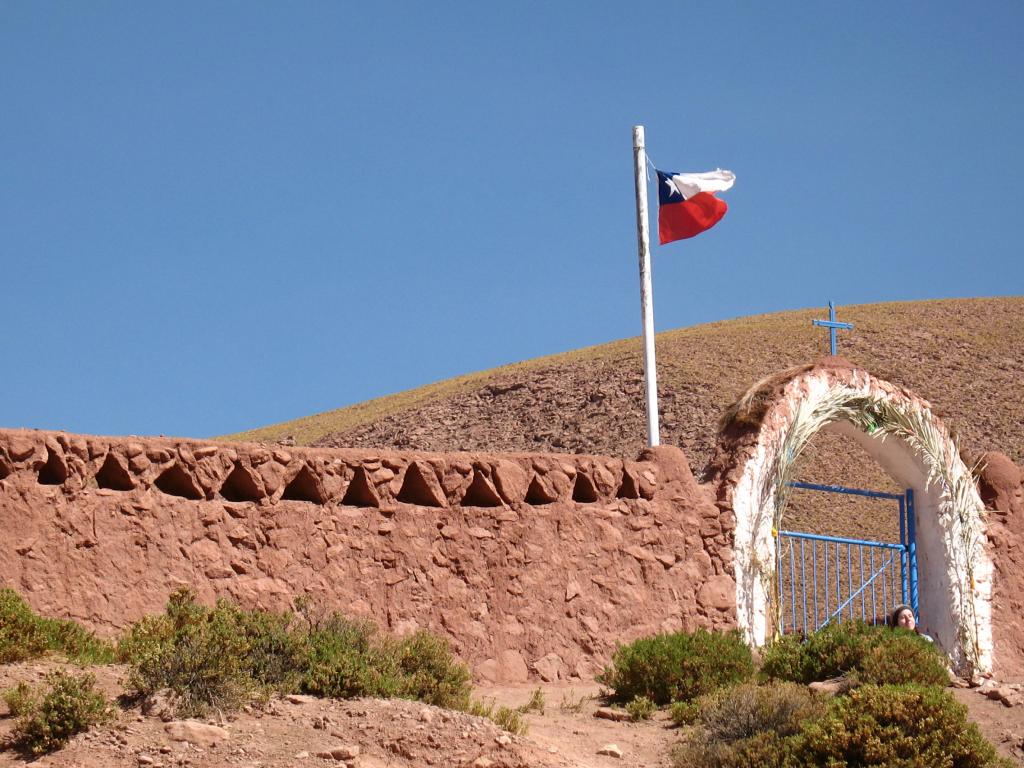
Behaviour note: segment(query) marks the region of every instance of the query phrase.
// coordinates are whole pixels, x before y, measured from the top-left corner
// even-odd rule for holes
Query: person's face
[[[916,626],[916,622],[912,611],[908,609],[904,609],[899,614],[897,618],[897,626],[910,630],[914,630]]]

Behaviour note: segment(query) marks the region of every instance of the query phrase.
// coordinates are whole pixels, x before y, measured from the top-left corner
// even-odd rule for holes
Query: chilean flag
[[[676,173],[657,170],[659,195],[659,241],[662,245],[673,241],[692,237],[714,226],[726,213],[728,205],[713,194],[733,187],[735,176],[731,171],[719,170],[703,173]]]

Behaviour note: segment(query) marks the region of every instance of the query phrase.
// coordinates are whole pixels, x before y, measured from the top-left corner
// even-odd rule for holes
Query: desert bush
[[[574,690],[571,689],[562,695],[559,707],[560,711],[580,714],[588,701],[591,697],[584,694],[576,695]]]
[[[425,631],[419,631],[410,636],[390,645],[399,680],[397,695],[452,709],[464,709],[468,706],[471,690],[469,669],[454,657],[446,640]]]
[[[183,588],[171,596],[164,614],[145,618],[135,623],[118,644],[118,657],[131,665],[127,684],[143,696],[169,687],[175,693],[180,715],[199,716],[211,709],[231,710],[258,693],[304,691],[314,695],[341,698],[368,696],[409,698],[452,709],[465,709],[469,704],[469,670],[453,656],[445,640],[423,631],[399,640],[383,635],[369,622],[351,620],[337,613],[314,619],[306,609],[298,622],[293,614],[243,610],[231,601],[221,600],[211,609],[198,603],[193,592]]]
[[[855,673],[858,682],[880,685],[897,685],[914,683],[944,687],[949,681],[945,658],[933,644],[906,630],[888,631],[888,636],[868,650],[862,658]]]
[[[691,725],[695,723],[700,715],[702,707],[702,700],[698,699],[687,701],[678,701],[671,704],[669,711],[669,717],[672,723],[679,727]]]
[[[611,666],[605,669],[597,680],[612,689],[612,698],[619,701],[629,701],[642,695],[660,706],[676,701],[690,700],[729,684],[748,678],[753,672],[751,653],[738,632],[714,633],[699,628],[695,633],[662,634],[640,639],[628,645],[618,647],[613,657]]]
[[[792,737],[783,737],[771,732],[762,732],[751,737],[734,742],[708,742],[698,741],[679,744],[671,751],[671,764],[673,768],[750,768],[796,768],[804,765],[794,753],[795,742]]]
[[[308,653],[302,685],[304,691],[314,695],[338,698],[351,698],[363,696],[392,696],[398,694],[399,685],[394,656],[378,636],[375,628],[370,622],[351,620],[335,612],[310,629],[308,637]]]
[[[9,710],[10,715],[14,717],[19,717],[37,708],[39,703],[39,693],[38,689],[31,686],[24,682],[19,682],[16,686],[5,691],[3,698]]]
[[[635,698],[626,704],[625,708],[634,722],[644,720],[650,719],[657,708],[653,701],[646,697],[641,696]]]
[[[876,634],[870,626],[858,620],[847,622],[834,622],[809,635],[804,642],[793,636],[785,637],[768,645],[762,654],[761,674],[770,678],[805,683],[832,678],[849,672],[856,668],[871,645]]]
[[[772,682],[765,685],[745,683],[722,690],[708,698],[702,707],[698,722],[707,741],[732,743],[763,733],[773,733],[783,737],[799,732],[802,721],[819,715],[824,708],[805,686],[786,682]]]
[[[528,728],[522,719],[523,707],[515,709],[504,706],[495,707],[493,699],[485,700],[471,700],[465,709],[468,714],[490,720],[505,730],[515,735],[526,735]]]
[[[945,658],[934,644],[911,632],[879,626],[871,626],[859,620],[830,624],[811,634],[802,642],[796,636],[786,636],[772,643],[763,651],[761,671],[762,678],[808,683],[849,674],[858,681],[880,684],[899,684],[913,682],[929,685],[944,685],[948,679]]]
[[[866,685],[831,701],[827,715],[809,724],[800,738],[798,753],[804,765],[955,766],[959,768],[977,768],[1005,764],[996,757],[995,748],[983,738],[975,725],[967,720],[966,708],[942,689],[913,684],[900,686],[880,686]]]
[[[106,663],[113,660],[113,650],[111,646],[73,621],[45,618],[36,614],[22,597],[11,588],[0,588],[0,664],[25,660],[38,657],[49,651],[61,653],[71,660],[81,663]]]
[[[772,679],[795,682],[803,682],[808,675],[805,666],[808,662],[806,656],[803,643],[803,638],[798,635],[789,634],[774,639],[761,649],[761,657],[759,675],[764,680]]]
[[[16,748],[33,755],[39,755],[59,749],[72,737],[109,718],[112,714],[112,707],[102,694],[95,690],[95,679],[91,674],[71,675],[60,670],[46,675],[43,691],[26,692],[20,704],[23,710],[12,732],[12,743]]]
[[[467,709],[470,699],[470,677],[468,669],[453,656],[446,641],[422,630],[398,641],[381,635],[370,622],[349,620],[339,614],[332,614],[324,620],[317,622],[310,631],[307,642],[307,657],[302,686],[306,692],[317,695],[347,698],[362,696],[392,696],[414,699],[451,709]]]
[[[132,665],[127,682],[129,687],[144,696],[168,687],[176,693],[179,714],[186,716],[201,716],[211,709],[230,710],[238,707],[255,691],[256,683],[248,672],[246,659],[251,647],[238,607],[226,601],[219,601],[213,609],[200,605],[191,590],[181,589],[171,595],[164,615],[143,619],[131,628],[119,647],[119,654]]]
[[[541,688],[537,687],[531,693],[530,699],[524,704],[517,707],[518,712],[525,713],[535,712],[543,716],[545,710],[545,696]]]
[[[758,730],[749,719],[743,727],[744,712],[759,709],[744,701],[751,696],[737,687],[716,700],[701,716],[702,726],[693,740],[675,749],[672,755],[674,767],[705,765],[715,768],[745,768],[752,765],[785,768],[810,768],[814,766],[948,766],[952,768],[993,768],[1010,764],[997,757],[994,747],[981,736],[976,726],[966,719],[966,709],[940,688],[914,684],[899,686],[863,686],[846,695],[834,697],[826,704],[800,704],[800,695],[792,692],[800,686],[778,687],[775,694],[762,693],[763,701],[786,701],[781,708],[768,707],[771,717],[756,717],[763,727]]]
[[[39,621],[26,602],[15,591],[4,587],[0,592],[0,663],[11,663],[40,656],[48,650],[48,643]]]
[[[522,719],[522,713],[518,710],[509,708],[505,706],[500,706],[490,717],[494,723],[506,731],[514,735],[524,735],[528,732],[528,727]]]
[[[242,611],[232,606],[235,612],[234,620],[248,643],[248,651],[242,662],[247,675],[263,690],[284,694],[299,690],[306,666],[308,647],[306,634],[293,625],[293,616],[287,612],[277,613],[258,610]]]
[[[731,766],[781,766],[789,764],[793,759],[795,744],[787,738],[799,733],[803,723],[820,715],[825,708],[804,686],[786,682],[774,682],[764,685],[746,683],[724,689],[702,699],[698,713],[686,712],[697,727],[689,741],[676,749],[673,754],[674,766],[696,765],[718,767]]]

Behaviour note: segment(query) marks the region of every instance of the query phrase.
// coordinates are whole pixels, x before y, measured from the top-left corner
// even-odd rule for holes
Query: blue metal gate
[[[837,486],[794,482],[789,485],[794,488],[898,501],[900,542],[882,542],[778,530],[776,553],[780,632],[808,634],[835,619],[859,618],[869,623],[883,622],[894,606],[901,603],[909,605],[918,613],[918,589],[913,490],[908,488],[903,495]]]

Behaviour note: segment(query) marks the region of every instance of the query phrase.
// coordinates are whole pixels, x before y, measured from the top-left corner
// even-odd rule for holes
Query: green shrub
[[[234,618],[249,647],[243,665],[247,675],[262,689],[282,694],[298,691],[304,674],[308,653],[307,639],[305,633],[292,626],[293,618],[289,612],[277,613],[257,610],[243,611],[236,608]]]
[[[879,684],[898,684],[914,682],[929,685],[944,685],[948,680],[945,658],[935,645],[911,632],[870,625],[858,620],[831,624],[812,634],[803,642],[793,636],[787,636],[770,644],[762,654],[761,677],[805,683],[832,678],[842,675],[850,675],[858,681]]]
[[[694,724],[700,715],[702,700],[691,700],[689,701],[678,701],[671,704],[669,712],[670,721],[675,725],[680,727]]]
[[[531,693],[530,699],[524,704],[517,707],[517,711],[524,714],[534,712],[543,715],[545,710],[545,696],[541,688],[537,687]]]
[[[133,664],[150,654],[157,652],[162,645],[171,642],[174,632],[174,627],[168,616],[164,615],[146,616],[133,623],[118,641],[115,654],[118,661],[122,663]]]
[[[577,697],[574,690],[571,689],[562,695],[559,707],[561,711],[577,714],[582,712],[587,702],[591,697],[583,693]]]
[[[689,700],[749,677],[753,671],[751,653],[738,632],[714,633],[699,629],[693,633],[662,634],[640,639],[629,645],[618,647],[612,659],[612,666],[605,669],[597,680],[612,689],[614,700],[627,701],[642,696],[652,700],[656,705],[666,705],[674,701]]]
[[[515,735],[526,735],[528,728],[522,719],[522,707],[514,709],[505,706],[501,706],[496,709],[493,699],[483,701],[471,700],[464,711],[471,715],[488,719],[507,731]]]
[[[870,647],[879,630],[859,621],[834,622],[813,633],[802,644],[796,637],[786,637],[770,644],[763,653],[761,673],[771,678],[806,683],[832,678],[854,670]],[[880,631],[890,632],[886,627]]]
[[[113,660],[112,647],[73,621],[44,618],[34,613],[25,600],[13,590],[5,587],[0,589],[0,664],[11,663],[38,657],[49,651],[62,653],[70,660],[82,663],[107,663]]]
[[[650,719],[657,708],[653,701],[646,697],[641,696],[635,698],[626,704],[625,708],[634,722]]]
[[[87,730],[92,726],[109,719],[112,713],[110,704],[101,693],[95,690],[95,679],[90,673],[76,676],[60,671],[49,673],[45,680],[46,690],[27,694],[22,702],[25,708],[18,720],[12,733],[12,742],[15,747],[33,755],[39,755],[59,749],[73,736]]]
[[[30,686],[24,682],[20,682],[14,687],[7,690],[4,694],[4,700],[9,710],[10,716],[19,717],[27,713],[35,710],[39,704],[39,690]]]
[[[906,630],[890,631],[887,637],[869,650],[862,658],[855,676],[859,682],[880,685],[897,685],[913,683],[943,687],[950,682],[945,659],[934,644]]]
[[[302,688],[308,693],[339,698],[370,696],[409,698],[452,709],[467,709],[470,701],[470,675],[468,669],[453,656],[446,641],[422,630],[398,641],[379,635],[371,622],[351,620],[333,613],[310,630]]]
[[[0,663],[11,663],[40,656],[48,650],[48,642],[38,618],[24,600],[15,591],[3,587],[0,591]]]
[[[941,689],[917,685],[891,686],[866,685],[831,701],[826,716],[808,725],[801,739],[799,753],[805,765],[955,766],[959,768],[977,768],[999,764],[994,747],[983,738],[975,725],[967,720],[966,708]]]
[[[376,630],[370,622],[351,620],[339,614],[332,614],[309,631],[308,652],[302,684],[303,691],[314,695],[338,698],[352,698],[364,696],[392,696],[398,693],[398,678],[394,656],[376,636]]]
[[[773,682],[765,685],[746,683],[725,689],[709,697],[702,708],[698,721],[706,741],[730,743],[750,738],[762,733],[773,733],[783,737],[799,732],[802,721],[819,715],[824,708],[805,686],[786,682]]]
[[[673,752],[674,766],[696,765],[717,767],[764,766],[783,766],[792,762],[795,745],[788,738],[799,733],[804,722],[820,715],[825,708],[804,686],[786,682],[774,682],[762,686],[746,683],[724,689],[701,700],[701,707],[694,721],[697,728],[691,739]]]
[[[501,705],[491,717],[491,718],[497,725],[513,735],[524,735],[528,732],[528,727],[522,719],[522,715],[518,710],[509,708]]]
[[[212,709],[230,710],[239,707],[257,687],[245,663],[250,646],[238,607],[220,600],[212,610],[197,603],[191,590],[182,589],[171,595],[165,616],[147,617],[132,627],[119,650],[131,665],[127,685],[143,696],[168,687],[177,694],[179,715],[200,716]]]
[[[315,620],[306,608],[297,626],[293,614],[243,610],[231,601],[220,600],[212,609],[197,603],[193,593],[184,588],[171,595],[164,615],[147,617],[135,623],[118,644],[118,657],[131,665],[127,684],[142,696],[168,687],[176,694],[178,714],[197,717],[212,709],[231,710],[258,693],[304,691],[315,695],[342,698],[366,696],[411,698],[442,707],[465,709],[470,704],[469,670],[454,657],[445,640],[423,631],[399,640],[379,634],[370,622],[350,620],[336,613]]]
[[[674,767],[705,765],[714,768],[745,768],[749,766],[773,766],[777,768],[810,768],[814,766],[947,766],[951,768],[985,768],[1010,765],[996,756],[995,748],[983,739],[975,725],[966,719],[966,709],[940,688],[912,684],[901,686],[865,685],[845,695],[832,698],[826,706],[812,703],[804,710],[798,696],[779,687],[776,694],[762,694],[766,702],[779,695],[787,702],[768,717],[758,718],[763,728],[739,727],[745,710],[758,709],[743,702],[751,694],[736,688],[716,698],[701,717],[703,725],[695,738],[675,749],[672,755]]]
[[[424,631],[419,631],[395,643],[392,652],[399,677],[398,693],[400,697],[414,699],[438,706],[453,709],[465,709],[469,703],[471,690],[469,669],[454,657],[446,640]]]
[[[729,743],[717,743],[700,741],[681,744],[672,750],[671,756],[673,768],[751,768],[796,768],[803,765],[794,753],[795,743],[792,737],[782,737],[772,732],[763,732],[749,738]]]
[[[771,679],[796,682],[803,682],[808,675],[805,665],[809,664],[801,636],[790,634],[773,640],[761,649],[760,678],[765,679]],[[809,682],[814,682],[813,678]]]

